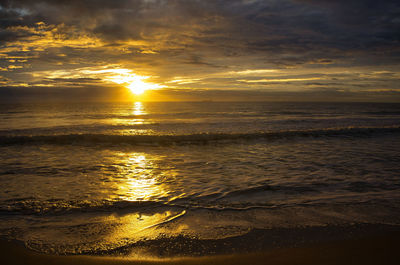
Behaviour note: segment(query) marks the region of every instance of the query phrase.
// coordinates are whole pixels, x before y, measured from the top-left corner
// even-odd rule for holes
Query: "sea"
[[[37,252],[64,255],[183,256],[193,256],[258,251],[268,247],[290,246],[348,236],[361,235],[372,227],[376,230],[399,230],[400,222],[400,103],[211,102],[132,102],[128,103],[37,103],[27,104],[7,103],[0,105],[0,238],[16,241]]]

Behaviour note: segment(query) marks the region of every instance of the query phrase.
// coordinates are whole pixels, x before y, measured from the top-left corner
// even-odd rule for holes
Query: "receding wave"
[[[275,192],[280,191],[278,192],[292,193],[301,194],[307,192],[316,192],[316,190],[311,187],[307,186],[280,186],[274,185],[274,186],[267,184],[263,184],[265,185],[254,186],[256,187],[251,187],[243,189],[235,190],[228,192],[224,194],[219,198],[217,199],[223,199],[231,197],[243,196],[247,196],[253,194],[267,192]]]
[[[49,215],[70,213],[95,212],[109,212],[129,210],[130,211],[135,210],[140,211],[160,207],[167,207],[166,203],[154,201],[90,201],[92,202],[84,201],[66,201],[62,200],[40,201],[33,199],[7,200],[0,208],[0,214],[10,214],[8,215],[17,214],[42,215]]]
[[[124,135],[102,134],[77,134],[55,135],[16,136],[0,136],[0,145],[35,144],[80,144],[87,145],[94,144],[98,145],[105,144],[120,144],[143,145],[162,145],[185,144],[204,144],[218,142],[227,142],[241,140],[267,139],[272,140],[276,139],[300,137],[330,137],[341,136],[352,137],[367,136],[377,134],[400,133],[400,127],[352,127],[348,128],[335,128],[307,130],[296,130],[248,133],[234,133],[230,134],[224,133],[205,133],[182,135]]]
[[[69,214],[94,213],[108,213],[113,212],[122,213],[162,211],[168,209],[192,209],[190,210],[201,209],[214,210],[221,211],[226,210],[230,211],[235,210],[245,210],[257,208],[268,208],[273,207],[273,205],[267,204],[260,205],[256,204],[243,204],[239,205],[219,204],[214,201],[203,201],[198,197],[199,201],[195,202],[189,198],[179,199],[180,200],[170,202],[158,201],[93,201],[89,202],[81,201],[68,201],[60,200],[52,201],[22,200],[18,200],[9,201],[0,206],[0,215],[30,215],[49,216]]]

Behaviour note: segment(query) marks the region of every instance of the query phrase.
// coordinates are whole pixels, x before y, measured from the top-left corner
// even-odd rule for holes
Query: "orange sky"
[[[13,0],[0,2],[0,94],[2,98],[45,97],[78,100],[127,100],[130,91],[140,94],[140,90],[148,90],[140,98],[147,100],[272,100],[365,101],[399,101],[399,58],[400,6],[397,1],[356,1],[276,0],[261,1],[255,0],[212,1],[178,0],[130,0],[108,1],[103,0],[61,1],[40,0],[36,1]]]

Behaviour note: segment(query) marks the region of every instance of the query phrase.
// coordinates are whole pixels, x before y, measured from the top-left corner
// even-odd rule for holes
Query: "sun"
[[[150,90],[160,89],[166,87],[163,85],[142,81],[148,79],[153,76],[143,76],[135,74],[132,70],[123,68],[115,68],[113,69],[107,69],[95,71],[87,71],[85,72],[100,74],[104,76],[103,79],[106,81],[115,83],[120,84],[129,89],[132,93],[136,95],[142,95],[145,91]]]
[[[142,78],[142,79],[137,76],[136,76],[137,78],[129,83],[129,85],[127,85],[127,87],[133,94],[138,95],[144,94],[143,93],[147,90],[154,89],[159,87],[158,85],[146,83],[147,82],[142,81],[143,77]]]

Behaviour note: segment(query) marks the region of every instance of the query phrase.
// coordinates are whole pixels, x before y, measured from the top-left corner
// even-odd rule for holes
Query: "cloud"
[[[317,77],[312,77],[310,78],[288,78],[280,79],[282,78],[269,79],[265,79],[247,80],[243,79],[237,81],[248,83],[272,83],[287,82],[285,83],[294,82],[300,82],[313,80],[317,80],[321,79]]]
[[[276,89],[293,90],[278,83],[292,83],[290,69],[297,69],[297,80],[310,81],[306,75],[323,67],[326,71],[345,68],[351,72],[356,69],[364,74],[382,71],[399,72],[400,42],[400,5],[398,1],[390,0],[381,1],[363,0],[346,1],[310,0],[124,0],[113,1],[103,0],[35,0],[0,0],[0,66],[9,84],[42,84],[51,82],[43,77],[35,77],[30,73],[44,71],[50,72],[55,71],[75,72],[84,67],[99,68],[110,65],[118,65],[135,73],[146,76],[157,76],[157,82],[179,88],[208,89],[261,89],[275,85]],[[357,85],[364,85],[365,80],[357,78],[353,81],[347,78],[342,70],[338,78],[344,82],[341,86],[353,89]],[[392,89],[398,76],[391,76],[384,85]],[[384,79],[375,75],[372,83],[385,83]],[[317,80],[331,87],[331,80]],[[52,79],[55,85],[64,80]],[[318,87],[314,84],[303,88]],[[170,83],[174,78],[180,82]],[[82,84],[89,85],[82,79]]]

